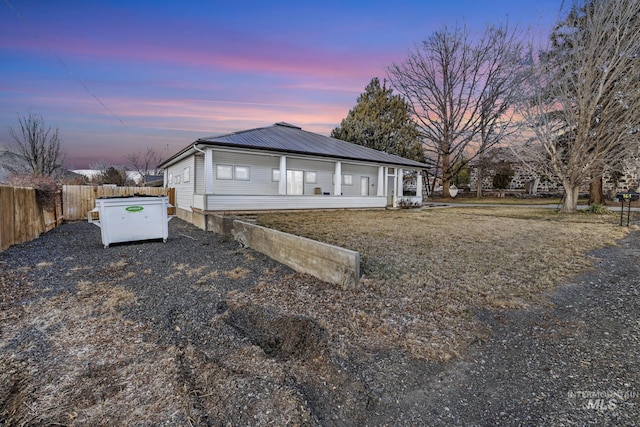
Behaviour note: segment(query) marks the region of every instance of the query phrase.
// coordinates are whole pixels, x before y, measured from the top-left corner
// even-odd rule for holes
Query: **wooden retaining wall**
[[[96,207],[95,200],[100,197],[134,196],[134,194],[155,195],[164,195],[168,196],[170,204],[175,205],[175,189],[171,188],[157,187],[121,187],[99,186],[67,185],[63,185],[63,196],[64,220],[87,220],[87,212]]]

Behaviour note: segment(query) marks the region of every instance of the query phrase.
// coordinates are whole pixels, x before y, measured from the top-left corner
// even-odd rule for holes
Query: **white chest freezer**
[[[173,207],[166,196],[135,196],[131,197],[108,197],[96,199],[96,207],[88,213],[88,221],[101,228],[102,243],[106,249],[112,243],[157,239],[162,239],[166,242],[168,235],[168,222],[174,217],[168,215],[168,208]],[[98,213],[98,219],[93,219],[93,213]]]

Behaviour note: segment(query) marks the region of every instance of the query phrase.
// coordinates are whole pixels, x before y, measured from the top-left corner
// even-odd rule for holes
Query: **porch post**
[[[335,166],[334,177],[335,175],[334,182],[334,195],[338,196],[342,194],[341,185],[342,187],[342,182],[341,163],[340,161],[336,161]]]
[[[417,171],[416,191],[416,195],[419,199],[420,203],[422,203],[423,196],[422,191],[423,184],[422,179],[422,175],[420,170]]]
[[[279,191],[278,195],[286,195],[287,193],[287,165],[286,167],[287,162],[286,155],[285,157],[284,155],[280,157],[280,163],[279,167],[280,173],[279,188],[278,186]]]
[[[386,178],[385,169],[383,166],[379,166],[378,169],[378,175],[377,192],[377,196],[384,196],[385,194],[385,184]]]
[[[210,149],[205,149],[204,170],[204,194],[212,194],[213,192],[214,179],[213,164],[213,151]]]
[[[402,197],[403,197],[403,178],[404,174],[402,168],[398,168],[397,171],[397,187],[396,192],[398,199]]]

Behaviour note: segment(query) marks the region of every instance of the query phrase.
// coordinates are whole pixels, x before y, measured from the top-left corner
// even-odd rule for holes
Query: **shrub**
[[[413,201],[412,199],[407,198],[403,198],[398,201],[397,205],[398,207],[403,209],[416,208],[421,207],[421,203],[417,201]]]
[[[591,204],[585,211],[585,212],[598,215],[602,215],[611,213],[611,212],[606,206],[599,204]]]
[[[513,178],[514,172],[509,163],[505,162],[500,162],[496,167],[492,182],[494,188],[502,190],[507,189]]]
[[[20,187],[28,187],[36,189],[36,199],[38,203],[43,209],[48,210],[54,209],[60,193],[60,186],[52,177],[46,176],[38,176],[26,174],[15,174],[9,178],[9,185]]]

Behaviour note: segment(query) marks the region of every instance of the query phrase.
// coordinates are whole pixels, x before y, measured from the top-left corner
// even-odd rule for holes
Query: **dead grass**
[[[471,197],[441,198],[431,198],[425,203],[433,202],[455,204],[488,204],[511,205],[558,205],[561,203],[561,199],[556,197],[554,198],[543,198],[539,197],[535,198],[523,198],[507,197],[503,198],[493,197],[484,197],[479,199],[473,196]],[[584,200],[580,200],[578,204],[584,204]]]
[[[179,382],[175,363],[176,349],[171,347],[164,348],[144,338],[152,333],[144,325],[122,319],[119,308],[135,303],[134,294],[120,286],[99,282],[81,281],[77,286],[78,292],[40,300],[25,307],[24,319],[34,328],[46,335],[51,351],[45,360],[26,360],[3,354],[0,358],[0,384],[11,389],[3,416],[8,425],[98,425],[106,422],[124,425],[136,424],[142,418],[152,424],[174,419],[176,413],[184,414],[187,399],[176,387]],[[9,335],[20,332],[7,327],[4,332]],[[24,344],[38,354],[34,342]],[[25,347],[21,354],[29,353]]]
[[[244,278],[250,273],[250,271],[244,268],[241,267],[237,267],[233,269],[225,272],[224,275],[229,278],[233,280],[236,280]]]
[[[208,352],[190,345],[162,344],[157,331],[150,325],[128,319],[121,314],[138,303],[135,293],[119,284],[134,276],[126,268],[129,264],[122,260],[105,267],[105,281],[80,280],[73,289],[47,298],[35,299],[25,305],[12,305],[13,299],[2,300],[0,306],[0,346],[12,342],[15,350],[0,352],[0,424],[5,425],[63,425],[68,426],[107,425],[232,425],[235,419],[251,419],[258,425],[309,425],[311,415],[303,396],[285,381],[286,369],[249,342],[234,339],[222,317],[212,314],[211,336],[220,341]],[[201,277],[202,282],[214,280],[221,273],[185,264],[173,264],[177,275]],[[0,268],[0,294],[21,296],[31,291],[29,286],[21,294],[11,288],[16,281],[18,272],[6,273]],[[250,270],[238,268],[226,272],[232,279],[245,277]],[[85,269],[74,267],[73,271],[81,275]],[[21,338],[25,331],[34,331]]]
[[[359,251],[364,275],[361,289],[356,292],[341,292],[334,287],[313,282],[307,287],[288,287],[286,283],[275,286],[258,285],[249,292],[249,299],[267,301],[281,309],[308,314],[326,323],[334,334],[354,345],[375,348],[403,347],[417,357],[447,359],[461,354],[470,341],[484,339],[486,332],[473,318],[476,310],[520,308],[545,303],[547,293],[568,277],[589,266],[588,250],[612,244],[627,233],[627,229],[616,225],[616,215],[561,215],[552,210],[507,207],[489,208],[460,208],[417,211],[342,211],[259,215],[258,224]]]
[[[167,276],[165,280],[173,280],[183,275],[190,278],[194,276],[202,275],[205,270],[207,270],[207,266],[194,267],[188,264],[184,263],[176,263],[172,263],[172,268],[174,269],[174,273]]]

